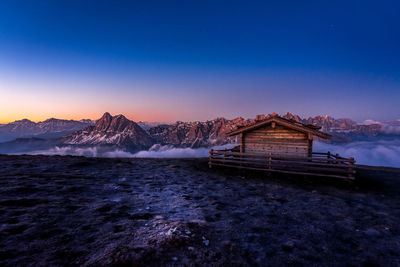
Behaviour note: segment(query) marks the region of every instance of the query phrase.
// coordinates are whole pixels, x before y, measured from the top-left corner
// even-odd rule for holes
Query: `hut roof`
[[[277,115],[275,115],[263,120],[255,122],[251,124],[237,129],[226,134],[228,136],[233,136],[245,132],[250,131],[269,124],[273,122],[279,125],[287,127],[297,131],[311,134],[317,136],[321,138],[328,139],[332,138],[332,136],[323,132],[319,131],[320,127],[312,125],[307,125],[297,122],[283,118]]]

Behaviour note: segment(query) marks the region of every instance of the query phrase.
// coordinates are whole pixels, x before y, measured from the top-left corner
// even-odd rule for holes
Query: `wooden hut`
[[[330,153],[313,152],[313,138],[328,139],[332,138],[331,135],[321,132],[319,127],[308,125],[285,119],[275,115],[268,118],[240,128],[228,133],[227,136],[238,136],[240,145],[238,150],[210,150],[209,166],[221,166],[245,169],[260,170],[271,172],[276,172],[305,175],[326,176],[339,178],[354,179],[354,158],[347,159]]]
[[[329,139],[333,136],[319,131],[320,127],[310,125],[306,125],[293,121],[288,120],[278,116],[272,116],[266,119],[238,129],[227,134],[227,136],[239,136],[240,144],[240,152],[263,152],[282,155],[305,156],[303,157],[312,156],[312,151],[313,137],[315,136],[324,139]]]

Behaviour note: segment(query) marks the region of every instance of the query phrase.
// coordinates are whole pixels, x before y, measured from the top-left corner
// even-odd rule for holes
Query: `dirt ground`
[[[351,184],[320,178],[310,178],[291,176],[270,176],[260,173],[248,173],[235,170],[209,169],[205,159],[104,159],[62,156],[0,156],[0,266],[31,265],[39,266],[58,265],[107,266],[112,265],[145,266],[175,265],[200,266],[234,266],[327,265],[331,266],[362,265],[400,266],[400,172],[359,171],[356,183]]]

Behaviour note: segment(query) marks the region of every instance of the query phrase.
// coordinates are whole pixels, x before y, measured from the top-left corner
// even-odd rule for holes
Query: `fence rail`
[[[286,155],[280,155],[268,153],[246,153],[234,152],[230,150],[215,150],[211,149],[209,157],[209,167],[216,166],[221,166],[242,169],[258,170],[262,171],[304,175],[329,177],[354,180],[355,170],[355,163],[354,158],[345,158],[341,157],[337,154],[315,152],[309,157],[302,157]]]

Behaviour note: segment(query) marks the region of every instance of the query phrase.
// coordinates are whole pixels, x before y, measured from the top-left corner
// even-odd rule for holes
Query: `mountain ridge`
[[[7,124],[0,125],[0,142],[10,141],[16,138],[27,138],[31,137],[46,138],[55,138],[63,136],[84,128],[94,123],[90,120],[83,120],[79,121],[73,120],[66,120],[53,118],[49,118],[49,119],[42,121],[36,123],[28,119],[24,119],[15,121]]]
[[[107,112],[101,118],[90,124],[78,121],[59,120],[52,118],[36,124],[27,119],[14,122],[15,129],[22,130],[33,125],[38,128],[53,132],[78,123],[81,128],[74,131],[71,127],[68,133],[61,136],[55,136],[53,141],[27,140],[17,140],[6,144],[10,147],[34,142],[37,148],[41,142],[45,144],[55,144],[63,146],[69,145],[76,146],[102,146],[115,147],[130,151],[146,150],[156,144],[187,148],[208,147],[236,142],[236,137],[226,137],[226,133],[251,123],[265,119],[275,114],[261,114],[252,119],[240,117],[232,119],[227,119],[223,117],[218,117],[212,120],[189,122],[178,121],[171,124],[157,124],[152,127],[143,128],[137,123],[128,119],[122,114],[114,116]],[[320,126],[322,131],[333,135],[332,142],[347,142],[365,140],[371,140],[375,138],[400,138],[400,124],[399,120],[361,124],[347,118],[336,119],[327,115],[304,118],[288,112],[281,117],[308,125]],[[42,138],[41,134],[30,137]]]

